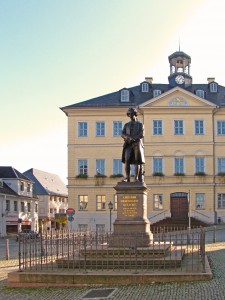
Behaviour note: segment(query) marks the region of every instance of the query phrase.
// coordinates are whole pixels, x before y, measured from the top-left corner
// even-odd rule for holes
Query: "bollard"
[[[216,226],[214,226],[213,235],[213,243],[216,243]]]
[[[6,260],[9,260],[9,239],[6,239]]]

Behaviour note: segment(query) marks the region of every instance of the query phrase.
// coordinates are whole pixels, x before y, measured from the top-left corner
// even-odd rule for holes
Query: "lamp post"
[[[108,203],[108,207],[110,211],[110,236],[111,234],[111,215],[113,207],[113,203],[111,201]]]

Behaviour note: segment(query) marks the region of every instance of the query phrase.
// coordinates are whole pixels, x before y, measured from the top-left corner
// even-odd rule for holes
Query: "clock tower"
[[[170,86],[175,87],[175,86],[186,87],[184,88],[191,86],[192,82],[192,78],[190,75],[190,71],[191,57],[183,52],[181,51],[176,51],[168,57],[170,65],[170,74],[168,78]]]

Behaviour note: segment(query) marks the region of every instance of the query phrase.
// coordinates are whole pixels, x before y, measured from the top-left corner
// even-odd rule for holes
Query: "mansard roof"
[[[174,88],[167,84],[160,84],[150,84],[149,92],[142,92],[141,85],[136,86],[126,89],[130,91],[130,102],[121,102],[121,90],[111,93],[94,98],[84,101],[67,106],[61,108],[62,110],[70,108],[75,108],[108,107],[138,106],[149,100],[153,98],[153,90],[161,90],[162,94]],[[194,94],[195,94],[196,90],[200,89],[204,91],[205,95],[204,99],[209,101],[218,106],[225,106],[225,86],[218,85],[217,92],[213,93],[210,91],[208,82],[207,84],[193,84],[186,88],[180,87]]]

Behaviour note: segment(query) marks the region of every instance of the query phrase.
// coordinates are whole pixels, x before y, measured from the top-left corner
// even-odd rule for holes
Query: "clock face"
[[[184,82],[184,77],[181,75],[177,75],[175,79],[176,83],[179,84],[183,84]]]

